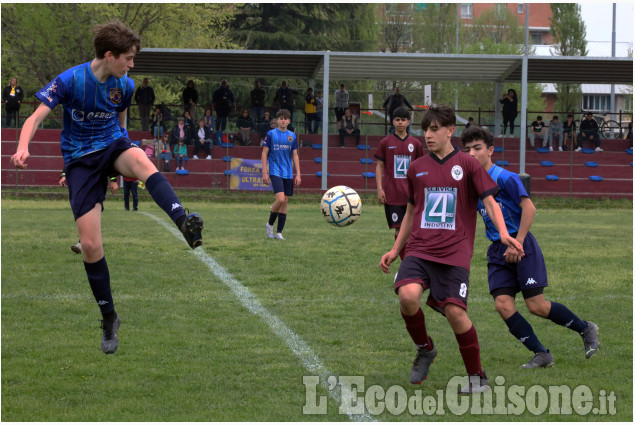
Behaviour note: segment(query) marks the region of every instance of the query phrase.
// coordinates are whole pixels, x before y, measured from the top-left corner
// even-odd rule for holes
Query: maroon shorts
[[[469,281],[469,270],[461,267],[444,264],[426,260],[412,256],[408,256],[401,262],[399,270],[395,278],[395,293],[398,293],[400,287],[408,284],[415,283],[422,285],[424,291],[430,288],[430,292],[426,304],[443,314],[445,305],[449,303],[457,305],[467,310],[467,305]]]

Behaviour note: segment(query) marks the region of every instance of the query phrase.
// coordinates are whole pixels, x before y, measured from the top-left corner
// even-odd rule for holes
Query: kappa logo
[[[101,306],[102,305],[110,304],[109,303],[109,302],[105,300],[101,300],[96,303]]]
[[[534,279],[530,277],[527,281],[526,283],[527,285],[531,285],[537,283]]]
[[[171,211],[174,211],[175,209],[182,208],[181,204],[177,203],[173,203],[172,206]]]
[[[571,321],[565,324],[565,327],[569,328],[573,322],[573,320],[571,320]]]
[[[520,339],[518,340],[522,343],[524,343],[529,337],[527,336],[525,337],[518,338]]]

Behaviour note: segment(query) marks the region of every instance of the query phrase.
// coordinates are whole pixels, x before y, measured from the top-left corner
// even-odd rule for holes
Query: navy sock
[[[583,331],[588,325],[587,323],[579,318],[565,306],[559,303],[555,302],[551,302],[551,308],[547,317],[548,319],[557,324],[571,329],[579,333]]]
[[[114,312],[114,305],[111,292],[109,270],[104,256],[100,260],[94,263],[87,263],[84,261],[85,268],[90,286],[96,301],[98,304],[102,315],[107,315]]]
[[[286,220],[286,214],[282,213],[278,213],[278,218],[277,233],[281,233],[283,230]]]
[[[273,226],[274,222],[275,223],[277,216],[278,218],[278,213],[271,211],[268,223],[269,225]]]
[[[534,332],[532,327],[526,319],[517,311],[511,316],[505,320],[505,322],[509,329],[510,333],[526,346],[526,348],[535,353],[548,351],[540,342]]]
[[[156,172],[149,177],[145,183],[149,193],[158,206],[162,208],[179,227],[185,217],[185,211],[171,186],[163,174]]]

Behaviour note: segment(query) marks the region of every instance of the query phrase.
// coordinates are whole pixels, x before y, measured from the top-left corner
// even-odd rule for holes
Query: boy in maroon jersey
[[[424,155],[420,140],[408,134],[407,130],[410,125],[410,114],[404,107],[398,107],[393,113],[393,124],[395,132],[382,139],[374,155],[377,160],[376,172],[377,194],[379,202],[384,204],[387,222],[390,229],[395,229],[395,239],[397,239],[403,218],[405,214],[408,201],[408,187],[406,173],[411,162]],[[403,261],[405,253],[404,249],[398,254]]]
[[[479,342],[476,331],[466,312],[467,306],[470,261],[472,257],[476,223],[475,209],[480,198],[500,234],[502,243],[516,249],[523,255],[522,246],[508,234],[501,211],[493,197],[499,190],[496,184],[475,159],[451,146],[451,137],[455,130],[456,117],[452,108],[444,105],[431,106],[421,122],[430,154],[413,161],[407,171],[408,191],[408,204],[399,235],[392,249],[381,257],[380,268],[388,274],[390,265],[405,246],[406,255],[395,278],[395,291],[399,296],[400,309],[408,331],[418,350],[410,375],[410,382],[417,385],[426,379],[430,366],[437,354],[437,349],[427,332],[420,303],[424,290],[431,289],[426,303],[446,317],[456,337],[470,382],[459,391],[463,394],[490,391],[487,377],[481,366]]]

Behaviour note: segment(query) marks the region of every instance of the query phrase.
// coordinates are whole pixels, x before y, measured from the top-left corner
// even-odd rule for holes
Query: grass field
[[[520,299],[517,305],[556,360],[555,368],[530,371],[518,369],[532,356],[510,333],[495,311],[486,283],[486,238],[479,218],[470,284],[469,313],[479,333],[482,360],[500,406],[510,414],[478,413],[473,404],[464,415],[449,407],[450,398],[444,391],[451,378],[465,373],[455,339],[443,317],[424,307],[427,325],[439,351],[427,381],[415,388],[407,382],[415,352],[399,313],[392,275],[384,275],[377,266],[381,255],[391,247],[394,238],[386,226],[382,207],[366,201],[361,219],[353,227],[338,229],[323,222],[317,202],[291,202],[284,241],[266,239],[264,230],[269,204],[249,202],[189,202],[185,205],[205,218],[204,246],[191,252],[163,212],[151,202],[142,202],[138,213],[124,211],[120,200],[106,202],[102,225],[116,308],[122,320],[119,351],[108,357],[100,351],[99,313],[87,283],[81,257],[68,249],[76,240],[76,231],[67,201],[2,200],[2,421],[337,421],[360,420],[401,421],[633,421],[633,243],[633,208],[539,209],[532,229],[544,251],[551,283],[545,298],[563,303],[580,316],[599,324],[601,347],[597,355],[585,361],[581,338],[575,333],[529,314]],[[581,386],[588,386],[595,412],[573,395],[573,413],[542,408],[550,386],[565,386],[579,396]],[[371,412],[361,415],[335,382],[345,382],[347,376],[364,382],[358,392]],[[403,406],[403,400],[437,399],[440,393],[447,397],[432,407]],[[522,385],[526,401],[521,407],[511,397],[519,392]]]

